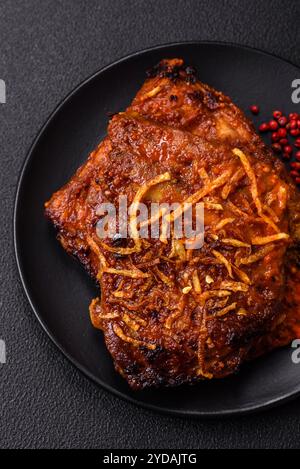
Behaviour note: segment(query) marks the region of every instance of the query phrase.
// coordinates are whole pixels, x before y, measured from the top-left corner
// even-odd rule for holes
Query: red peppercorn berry
[[[279,118],[278,121],[278,122],[281,127],[285,127],[288,123],[288,120],[286,116],[283,116]]]
[[[269,128],[272,130],[277,130],[278,128],[278,124],[275,120],[271,120],[269,123]]]
[[[269,127],[270,126],[266,123],[262,123],[259,127],[259,131],[262,132],[266,132],[270,130]]]
[[[260,110],[258,106],[257,105],[254,105],[250,106],[250,111],[255,115],[259,114]]]
[[[259,132],[272,132],[271,134],[272,148],[275,153],[280,154],[284,160],[287,160],[290,168],[290,173],[296,183],[300,186],[300,113],[290,113],[287,118],[281,110],[274,110],[272,114],[273,119],[268,122],[263,122],[259,127]],[[259,107],[256,105],[252,105],[250,109],[253,114],[259,114]],[[294,144],[289,144],[288,135],[295,138]],[[296,147],[295,158],[296,161],[291,161],[293,154],[293,146]]]
[[[287,125],[288,121],[286,117],[284,116],[283,116],[279,118],[278,121],[278,122],[281,127],[285,127]]]
[[[282,112],[278,110],[275,110],[273,113],[273,117],[278,120],[282,115]]]
[[[279,128],[277,132],[277,133],[280,139],[281,138],[285,138],[287,136],[287,132],[286,129],[282,128]]]
[[[292,154],[293,150],[292,146],[291,145],[287,145],[283,148],[284,152],[285,153]]]

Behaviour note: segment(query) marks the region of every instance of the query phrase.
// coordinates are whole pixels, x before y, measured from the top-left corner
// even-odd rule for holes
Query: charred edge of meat
[[[166,61],[162,61],[157,64],[151,68],[146,71],[147,78],[155,78],[153,77],[167,78],[172,79],[170,80],[175,81],[180,78],[185,80],[188,83],[195,83],[197,80],[197,72],[196,68],[192,66],[188,66],[183,63],[182,65],[171,65],[165,62]]]

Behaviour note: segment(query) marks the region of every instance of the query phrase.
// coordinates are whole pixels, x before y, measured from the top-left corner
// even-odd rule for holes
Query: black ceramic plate
[[[82,371],[100,385],[121,397],[150,408],[179,415],[208,416],[242,413],[268,407],[292,397],[300,392],[299,368],[291,361],[291,351],[289,347],[275,352],[244,366],[239,374],[223,380],[201,383],[193,387],[185,386],[175,389],[132,392],[127,384],[114,370],[111,358],[106,350],[101,332],[95,330],[91,325],[88,312],[89,303],[98,293],[96,286],[77,262],[67,255],[56,240],[54,230],[43,216],[43,203],[59,188],[65,183],[105,134],[108,121],[108,113],[123,110],[129,103],[145,79],[145,71],[164,57],[181,57],[198,69],[200,79],[227,94],[247,113],[250,104],[258,103],[262,110],[257,123],[269,115],[275,107],[288,112],[300,111],[291,100],[291,82],[300,75],[299,69],[283,60],[259,51],[227,44],[205,43],[184,43],[162,46],[131,55],[101,70],[76,88],[57,108],[39,134],[28,155],[20,177],[15,206],[15,246],[18,265],[24,287],[35,314],[48,334],[64,354]]]

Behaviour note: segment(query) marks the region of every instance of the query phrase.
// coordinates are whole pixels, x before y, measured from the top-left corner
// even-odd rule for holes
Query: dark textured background
[[[227,41],[253,46],[275,53],[300,65],[300,2],[279,0],[266,1],[224,0],[139,0],[0,0],[0,77],[7,83],[7,105],[0,105],[0,189],[1,212],[0,239],[0,338],[7,340],[7,365],[0,365],[0,447],[5,447],[163,448],[217,448],[300,447],[300,400],[262,414],[235,419],[201,421],[167,417],[137,408],[99,389],[74,369],[53,345],[38,324],[22,291],[13,255],[12,222],[13,202],[18,175],[27,151],[35,135],[52,110],[74,86],[98,69],[116,59],[133,51],[166,42],[197,39]]]

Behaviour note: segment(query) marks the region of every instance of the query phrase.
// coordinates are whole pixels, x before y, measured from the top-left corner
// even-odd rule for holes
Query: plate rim
[[[15,191],[13,213],[13,235],[14,253],[18,272],[25,295],[38,322],[51,341],[76,369],[83,375],[96,385],[115,396],[138,407],[166,415],[183,418],[206,418],[210,419],[234,416],[242,416],[265,411],[295,399],[300,396],[300,381],[297,388],[278,397],[272,398],[261,404],[250,404],[240,408],[235,408],[213,411],[198,411],[169,409],[153,404],[138,400],[120,391],[96,376],[71,355],[59,342],[46,325],[38,311],[38,309],[30,295],[28,281],[22,267],[21,255],[18,237],[18,211],[23,180],[35,149],[40,139],[55,117],[69,100],[80,90],[86,86],[98,76],[118,65],[137,56],[151,52],[162,50],[169,47],[175,48],[183,45],[216,46],[229,47],[253,52],[271,57],[284,62],[294,67],[300,71],[300,67],[291,61],[276,54],[265,51],[258,48],[233,42],[201,40],[190,40],[188,41],[180,41],[165,43],[134,51],[111,62],[97,70],[77,84],[65,97],[61,99],[39,129],[28,150],[20,168]]]

